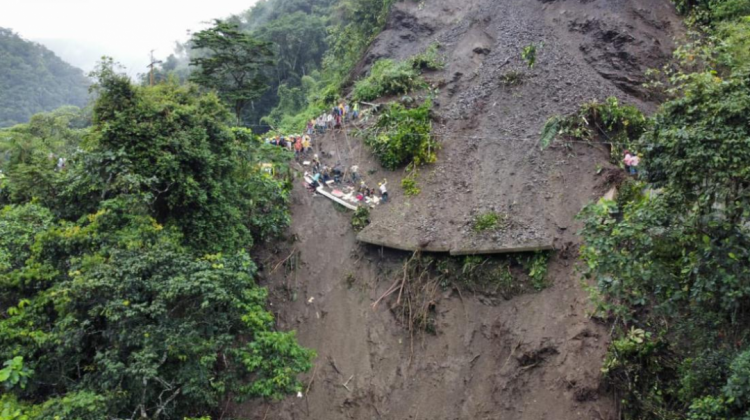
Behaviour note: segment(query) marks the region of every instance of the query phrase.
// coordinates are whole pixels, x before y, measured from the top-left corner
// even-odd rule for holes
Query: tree
[[[5,239],[23,233],[1,251],[21,250],[31,256],[22,267],[12,260],[0,267],[0,288],[7,313],[0,320],[0,361],[21,355],[34,373],[25,389],[16,390],[17,397],[50,403],[83,391],[101,400],[86,418],[130,418],[134,412],[143,418],[181,419],[185,416],[211,414],[230,392],[236,397],[279,397],[302,389],[295,374],[309,369],[313,352],[299,347],[292,333],[273,332],[273,316],[264,309],[266,291],[253,283],[255,267],[245,251],[197,256],[184,247],[179,232],[163,227],[145,214],[146,209],[124,197],[104,202],[100,210],[74,223],[61,221],[44,230],[46,210],[33,206],[23,211],[0,212],[0,228]],[[32,229],[26,226],[25,219],[37,220]],[[37,235],[28,235],[33,228]]]
[[[275,331],[273,315],[265,309],[267,292],[255,283],[256,268],[247,251],[254,241],[279,234],[288,223],[287,182],[262,174],[259,162],[288,163],[290,153],[264,144],[248,129],[228,127],[229,113],[214,93],[201,94],[197,88],[168,83],[153,87],[134,86],[126,76],[117,73],[110,59],[99,66],[92,126],[80,133],[71,129],[71,120],[41,116],[10,131],[31,139],[20,151],[10,147],[7,178],[0,179],[0,189],[19,190],[19,185],[29,185],[29,177],[17,176],[20,167],[50,174],[44,189],[14,196],[0,212],[0,362],[0,384],[6,391],[0,399],[0,418],[47,420],[126,418],[177,419],[218,414],[230,400],[257,397],[276,399],[303,389],[296,375],[309,369],[315,353],[298,345],[294,332]],[[69,156],[68,168],[51,170],[46,154],[51,150]]]
[[[277,83],[281,85],[292,78],[298,82],[300,78],[318,67],[326,47],[326,31],[324,18],[300,12],[284,15],[257,29],[256,34],[259,38],[273,43],[277,59],[274,68]]]
[[[252,246],[254,240],[265,240],[270,220],[281,230],[288,223],[287,204],[288,194],[282,182],[267,182],[249,162],[265,155],[268,151],[254,135],[239,135],[226,124],[231,118],[215,93],[199,95],[195,87],[181,87],[174,83],[166,83],[150,88],[135,86],[126,77],[115,72],[111,62],[104,62],[98,71],[99,77],[96,87],[100,98],[94,106],[93,125],[89,139],[91,146],[87,152],[76,156],[61,183],[55,210],[71,220],[96,211],[100,201],[127,194],[149,203],[150,215],[160,223],[179,228],[192,245],[207,252],[217,252]]]
[[[622,338],[615,340],[605,365],[606,376],[623,394],[629,418],[739,419],[750,410],[750,387],[746,386],[750,354],[747,344],[750,300],[750,103],[750,76],[742,71],[721,79],[714,71],[681,76],[678,97],[664,104],[654,118],[654,123],[635,146],[644,153],[643,166],[651,184],[631,181],[621,186],[617,203],[605,200],[587,207],[580,216],[584,219],[582,257],[587,266],[586,275],[596,282],[595,294],[601,310],[622,321]]]
[[[239,30],[237,26],[217,20],[213,27],[194,34],[191,40],[193,49],[208,51],[207,56],[191,58],[190,65],[198,68],[191,75],[191,80],[204,87],[216,90],[222,98],[232,105],[236,118],[236,124],[240,124],[242,114],[247,104],[260,97],[267,88],[266,81],[266,73],[272,65],[274,56],[271,43],[259,40],[252,36]]]
[[[0,204],[12,202],[25,202],[35,199],[41,203],[50,204],[56,200],[56,192],[55,185],[61,175],[58,166],[59,159],[69,159],[75,152],[87,131],[83,127],[89,124],[90,117],[83,110],[70,106],[60,108],[50,113],[35,114],[27,124],[22,124],[0,131],[0,169],[7,174],[9,185],[0,194]]]

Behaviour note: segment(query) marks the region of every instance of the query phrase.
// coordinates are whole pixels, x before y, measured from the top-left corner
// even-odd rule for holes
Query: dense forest
[[[668,99],[653,117],[647,119],[632,107],[623,107],[612,101],[604,105],[584,107],[579,115],[551,122],[561,132],[576,136],[597,124],[619,135],[619,150],[628,149],[643,155],[638,177],[624,181],[616,200],[602,200],[585,208],[582,213],[584,245],[581,250],[585,276],[595,284],[590,289],[599,317],[613,323],[614,337],[602,369],[607,384],[616,390],[624,419],[750,419],[750,177],[750,0],[679,1],[675,2],[689,25],[688,39],[676,50],[672,64],[650,72],[650,87]]]
[[[250,398],[278,399],[303,390],[296,374],[310,370],[315,353],[298,345],[294,332],[277,332],[273,315],[266,308],[267,290],[258,286],[252,252],[278,237],[289,223],[289,152],[266,144],[246,125],[250,115],[272,114],[278,91],[300,92],[304,77],[329,88],[334,99],[348,72],[387,14],[389,3],[349,0],[310,7],[310,3],[262,2],[243,18],[235,17],[194,34],[186,50],[191,64],[173,55],[156,71],[157,84],[131,82],[112,59],[104,59],[92,76],[94,103],[82,109],[72,105],[32,116],[29,122],[0,130],[0,334],[0,385],[5,389],[0,402],[0,419],[206,418],[218,415],[229,403]],[[349,52],[349,64],[324,65],[329,42],[336,42]],[[306,95],[296,105],[277,115],[292,116],[310,104]],[[313,50],[306,44],[317,35],[320,45]],[[273,176],[260,169],[269,163],[275,167]],[[354,38],[340,34],[345,30],[358,35]],[[275,31],[286,18],[286,29]],[[307,30],[298,19],[309,20]],[[306,91],[312,98],[319,88]]]
[[[259,169],[260,162],[278,162],[281,169],[289,157],[282,151],[263,144],[248,130],[229,126],[230,115],[215,94],[201,94],[194,88],[165,83],[153,88],[136,87],[107,60],[98,68],[97,99],[90,118],[73,108],[35,116],[31,122],[0,132],[4,155],[0,197],[0,284],[3,314],[0,318],[0,356],[6,363],[0,374],[4,389],[2,419],[155,418],[180,418],[213,413],[226,398],[264,397],[277,398],[300,389],[294,374],[308,370],[313,353],[296,345],[294,334],[273,331],[273,317],[265,308],[266,291],[254,284],[256,268],[247,250],[278,233],[288,222],[286,180],[269,177]]]
[[[301,130],[306,119],[318,115],[326,107],[325,103],[335,101],[342,87],[351,82],[349,73],[371,41],[383,27],[393,0],[366,1],[362,0],[262,0],[246,12],[228,17],[223,22],[256,41],[269,43],[269,63],[257,69],[264,86],[241,111],[241,125],[261,131],[282,128],[289,130]],[[185,81],[190,78],[202,58],[212,55],[210,48],[202,48],[198,36],[194,36],[156,69],[156,80],[166,80],[170,77]],[[148,83],[145,75],[142,83]]]
[[[88,87],[90,83],[81,70],[74,67],[65,62],[43,46],[23,39],[9,29],[0,28],[0,128],[29,121],[32,115],[41,112],[50,111],[65,105],[84,107],[88,101]]]
[[[289,151],[263,143],[257,134],[270,130],[301,130],[305,122],[337,102],[351,86],[354,98],[363,100],[425,88],[419,71],[444,65],[434,48],[403,62],[380,60],[363,80],[352,80],[352,69],[385,22],[393,0],[263,0],[246,12],[224,19],[201,31],[157,69],[154,87],[145,79],[132,83],[109,58],[102,61],[94,75],[95,102],[81,110],[86,100],[86,79],[40,46],[27,43],[9,31],[0,29],[0,126],[29,121],[0,131],[0,387],[0,420],[50,419],[216,418],[230,402],[253,398],[279,399],[304,390],[296,375],[309,370],[316,353],[297,344],[294,332],[277,331],[273,314],[266,307],[267,290],[258,286],[254,252],[278,238],[289,223]],[[624,419],[750,419],[750,31],[750,0],[676,0],[691,30],[669,65],[651,71],[649,87],[666,100],[653,117],[613,100],[583,106],[577,115],[554,117],[543,130],[543,147],[555,136],[595,141],[602,126],[618,151],[628,148],[643,155],[639,176],[625,180],[616,199],[596,202],[581,211],[583,275],[596,307],[595,317],[613,327],[612,345],[602,368],[604,383],[617,393]],[[372,130],[361,133],[384,168],[412,166],[435,160],[428,99],[421,103],[385,105]],[[27,94],[22,88],[31,84],[44,98]],[[273,163],[275,176],[261,170],[262,163]]]

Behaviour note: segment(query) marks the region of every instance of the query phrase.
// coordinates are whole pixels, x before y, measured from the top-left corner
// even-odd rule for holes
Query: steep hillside
[[[591,196],[597,162],[592,156],[596,148],[581,147],[544,154],[538,148],[539,131],[550,116],[573,113],[583,102],[615,96],[648,112],[655,108],[641,87],[646,69],[660,66],[671,55],[672,37],[680,32],[681,25],[669,2],[625,1],[509,1],[505,2],[473,1],[457,3],[445,0],[419,6],[408,2],[397,3],[388,27],[373,45],[363,62],[364,66],[392,53],[402,60],[425,49],[430,43],[439,42],[449,62],[445,69],[430,76],[435,85],[442,86],[435,111],[441,124],[435,128],[442,147],[437,164],[424,169],[419,179],[423,193],[413,199],[396,199],[394,206],[382,207],[363,236],[378,244],[398,237],[409,248],[423,247],[438,251],[457,247],[486,248],[547,243],[573,232],[571,218]],[[508,214],[511,228],[493,237],[471,235],[469,224],[477,214],[489,211]],[[521,57],[523,47],[537,44],[537,61],[530,70]],[[502,80],[510,75],[520,80],[515,86],[506,86]]]
[[[90,83],[81,70],[72,66],[65,62],[43,46],[23,39],[8,29],[0,28],[0,128],[28,121],[32,115],[41,112],[50,111],[64,105],[85,106],[88,100],[88,87]]]
[[[574,112],[582,102],[614,96],[649,112],[657,107],[640,87],[645,69],[663,64],[671,54],[673,39],[684,31],[668,0],[576,0],[558,1],[512,0],[396,2],[384,30],[361,60],[357,74],[362,76],[378,58],[406,59],[437,41],[448,62],[445,69],[425,75],[440,91],[435,103],[435,132],[441,144],[437,163],[421,168],[418,180],[422,194],[407,198],[398,188],[403,172],[384,172],[351,129],[316,140],[317,151],[344,168],[357,163],[369,184],[386,177],[390,183],[391,202],[374,210],[371,225],[359,235],[370,242],[394,244],[404,249],[444,251],[456,246],[482,248],[553,243],[555,248],[549,267],[550,288],[513,297],[450,285],[436,293],[430,305],[435,324],[434,334],[411,330],[389,303],[374,309],[371,304],[387,291],[412,254],[358,243],[350,228],[350,215],[332,210],[331,203],[319,196],[312,197],[298,181],[293,194],[293,222],[288,241],[266,257],[264,273],[281,327],[298,329],[300,341],[319,353],[303,399],[292,399],[279,404],[249,403],[231,408],[234,413],[256,419],[615,419],[618,409],[610,391],[602,388],[600,370],[609,339],[610,329],[588,318],[588,300],[575,269],[578,244],[576,214],[588,202],[603,194],[615,176],[606,145],[574,143],[540,152],[539,131],[549,116]],[[492,234],[474,234],[470,226],[477,214],[490,211],[509,215],[508,228]],[[524,46],[537,45],[537,63],[530,69],[520,56]],[[518,76],[520,83],[503,82]]]

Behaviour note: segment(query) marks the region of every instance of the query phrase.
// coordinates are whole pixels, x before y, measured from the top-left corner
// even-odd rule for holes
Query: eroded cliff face
[[[389,179],[391,199],[372,213],[373,223],[364,233],[410,246],[439,249],[460,246],[488,247],[548,241],[556,246],[549,267],[550,288],[506,300],[500,295],[450,287],[435,297],[435,334],[411,331],[383,304],[376,310],[370,305],[389,288],[409,254],[358,244],[350,226],[350,214],[333,211],[330,201],[309,195],[299,181],[294,184],[292,240],[267,260],[265,273],[281,328],[297,329],[301,343],[318,351],[317,367],[302,381],[310,387],[303,397],[269,405],[255,402],[233,408],[237,415],[255,419],[615,419],[617,410],[611,394],[600,387],[600,369],[608,343],[610,330],[588,318],[589,303],[575,268],[578,244],[574,217],[586,203],[601,196],[619,172],[611,167],[606,145],[573,144],[539,151],[539,131],[549,116],[574,112],[582,102],[615,96],[648,112],[656,107],[641,86],[646,68],[660,66],[670,57],[674,38],[682,33],[681,22],[667,0],[427,0],[423,2],[402,1],[395,5],[386,30],[377,38],[361,62],[360,75],[378,58],[406,59],[438,41],[447,62],[445,69],[425,75],[439,90],[435,111],[435,130],[442,146],[437,163],[421,168],[418,181],[423,192],[415,197],[403,196],[398,186],[404,172],[384,172],[350,130],[320,138],[317,147],[345,165],[360,164],[361,173],[378,170],[373,177]],[[476,214],[490,210],[509,215],[509,228],[490,234],[474,234],[469,225]],[[539,45],[536,64],[530,69],[521,58],[521,49],[531,44]],[[294,251],[295,270],[284,270],[279,263]],[[522,81],[512,86],[502,82],[513,71]]]
[[[646,69],[660,67],[671,55],[674,36],[679,36],[683,28],[669,1],[543,1],[440,0],[421,3],[398,2],[387,27],[362,61],[362,72],[379,57],[404,59],[438,42],[449,63],[444,70],[427,75],[436,86],[441,86],[436,112],[441,123],[435,128],[442,147],[438,163],[424,169],[419,180],[423,193],[412,199],[393,200],[402,204],[379,209],[373,224],[363,236],[370,238],[408,238],[409,245],[428,244],[426,249],[441,250],[458,247],[487,248],[550,242],[569,237],[559,231],[570,226],[570,219],[591,197],[598,159],[585,147],[541,153],[538,146],[539,133],[548,117],[573,113],[583,102],[615,96],[648,112],[656,107],[642,86]],[[511,227],[490,237],[472,235],[468,226],[476,213],[492,210],[510,215]],[[537,44],[537,62],[530,70],[520,56],[523,47]],[[504,81],[507,76],[520,78],[518,85],[508,86]]]

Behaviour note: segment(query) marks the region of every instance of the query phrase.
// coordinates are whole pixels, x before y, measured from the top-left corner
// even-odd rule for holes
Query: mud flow
[[[583,102],[615,96],[650,113],[657,106],[642,87],[646,69],[660,66],[670,57],[674,38],[684,31],[668,0],[431,0],[396,2],[385,31],[374,42],[357,69],[358,78],[379,58],[406,59],[437,41],[447,60],[446,69],[424,75],[440,90],[435,103],[434,131],[441,144],[437,163],[421,169],[418,180],[422,192],[414,197],[404,196],[399,185],[404,173],[384,171],[356,137],[356,125],[317,139],[315,146],[325,161],[347,167],[356,164],[370,184],[388,179],[390,201],[374,209],[364,236],[400,244],[404,250],[423,249],[418,254],[360,243],[351,227],[351,212],[337,210],[327,198],[313,195],[295,181],[289,238],[258,257],[263,262],[262,281],[269,289],[280,328],[297,330],[301,343],[319,353],[313,370],[302,379],[306,388],[301,398],[291,398],[279,403],[252,402],[232,408],[237,417],[257,419],[612,419],[618,415],[611,395],[600,387],[600,370],[610,331],[588,318],[589,303],[575,269],[579,241],[575,216],[585,204],[603,195],[620,177],[609,161],[609,150],[604,144],[560,143],[542,152],[538,144],[540,129],[551,115],[573,113]],[[454,248],[498,248],[548,243],[552,248],[545,285],[535,285],[526,268],[531,254],[450,257],[443,253],[429,253]],[[480,233],[472,231],[472,220],[486,211],[508,216],[506,228]],[[530,44],[540,45],[535,66],[530,69],[521,58],[521,49]]]

